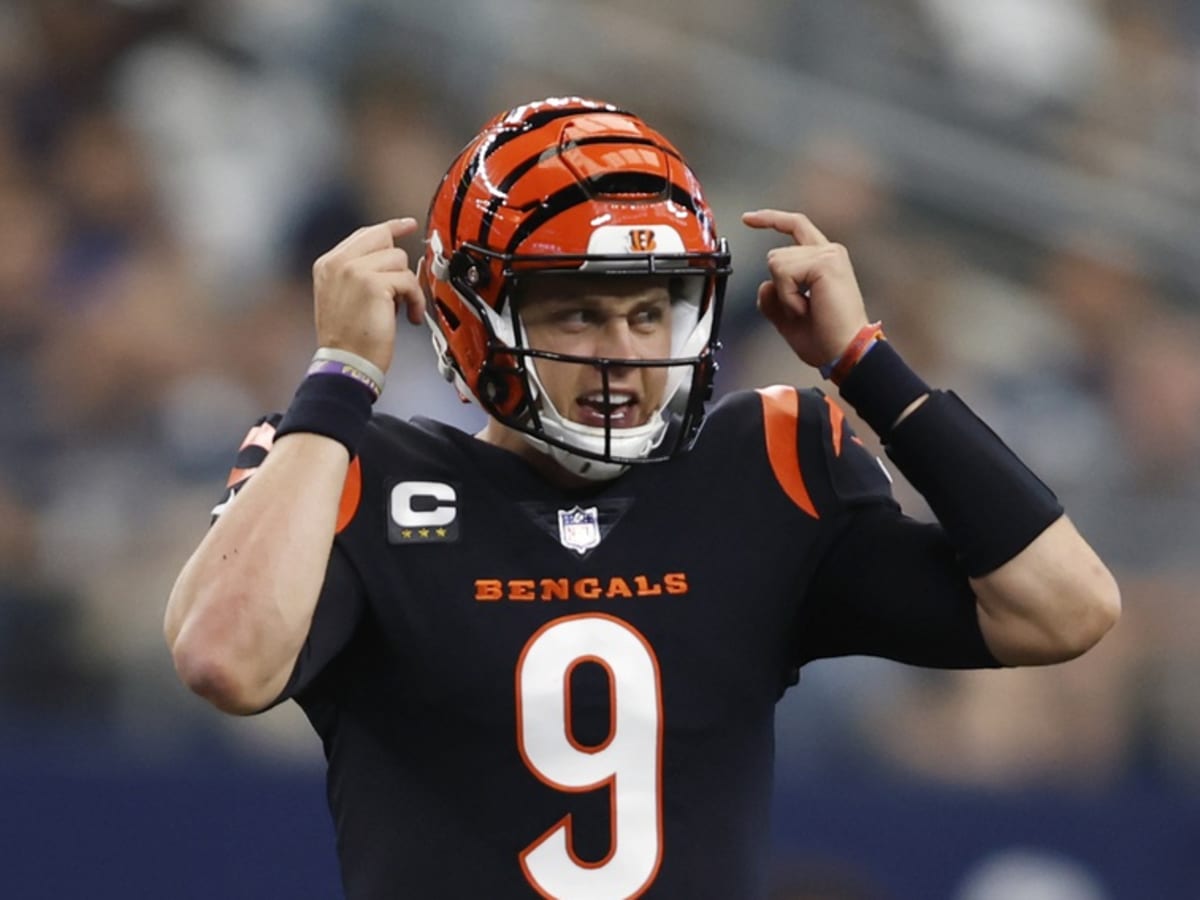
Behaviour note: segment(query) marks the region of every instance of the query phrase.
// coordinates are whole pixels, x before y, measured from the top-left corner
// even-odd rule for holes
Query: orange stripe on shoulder
[[[834,453],[835,456],[840,456],[842,448],[842,439],[843,425],[845,416],[843,411],[837,403],[830,397],[826,395],[824,398],[829,409],[830,420],[832,431],[832,438]]]
[[[339,533],[347,527],[352,520],[358,508],[361,499],[362,489],[362,475],[359,457],[355,456],[350,464],[340,499],[335,532]]]
[[[276,428],[268,422],[263,422],[250,429],[238,450],[243,450],[251,446],[258,446],[269,452],[273,444]]]
[[[765,438],[768,456],[775,478],[789,498],[801,509],[814,518],[820,518],[805,485],[801,470],[797,441],[797,434],[799,411],[799,396],[794,388],[780,385],[757,389],[763,405]]]
[[[251,447],[258,447],[268,452],[272,449],[276,428],[268,422],[264,421],[252,427],[248,432],[239,447],[239,454]],[[258,464],[247,467],[236,467],[232,468],[227,478],[226,487],[232,487],[252,475],[257,470]]]
[[[247,478],[257,470],[257,466],[246,468],[235,467],[231,469],[226,482],[226,488],[230,488],[239,483]]]

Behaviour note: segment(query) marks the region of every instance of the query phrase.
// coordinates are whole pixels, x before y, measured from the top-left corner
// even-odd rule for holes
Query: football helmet
[[[575,474],[594,479],[614,478],[632,464],[666,460],[690,448],[699,433],[712,391],[724,287],[731,268],[727,242],[718,235],[698,180],[674,146],[634,114],[604,102],[574,97],[546,99],[517,107],[493,118],[452,163],[431,202],[421,276],[429,298],[427,313],[440,370],[468,398]],[[665,276],[671,292],[671,357],[664,359],[628,360],[569,356],[528,346],[515,294],[522,279],[572,273],[604,277]],[[569,419],[553,405],[538,376],[538,359],[593,366],[601,372],[605,407],[609,409],[609,371],[617,366],[662,367],[667,370],[665,395],[646,423],[631,427],[586,425]]]

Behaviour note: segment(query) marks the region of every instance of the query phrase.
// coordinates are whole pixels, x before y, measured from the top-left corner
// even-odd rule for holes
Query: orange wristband
[[[842,381],[875,343],[879,340],[886,340],[880,321],[863,325],[840,356],[819,369],[823,377],[827,378],[839,387]]]

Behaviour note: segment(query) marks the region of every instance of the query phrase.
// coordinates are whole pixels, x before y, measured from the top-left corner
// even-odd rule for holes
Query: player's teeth
[[[632,402],[633,398],[632,394],[614,392],[608,396],[607,402],[613,405],[620,405]],[[606,400],[605,395],[601,393],[588,395],[582,398],[585,402],[599,404],[604,404]]]

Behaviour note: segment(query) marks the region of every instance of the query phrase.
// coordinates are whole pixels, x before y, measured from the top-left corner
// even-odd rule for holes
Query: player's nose
[[[596,356],[616,360],[638,359],[637,344],[634,333],[628,320],[620,316],[611,316],[605,322],[597,338]]]

